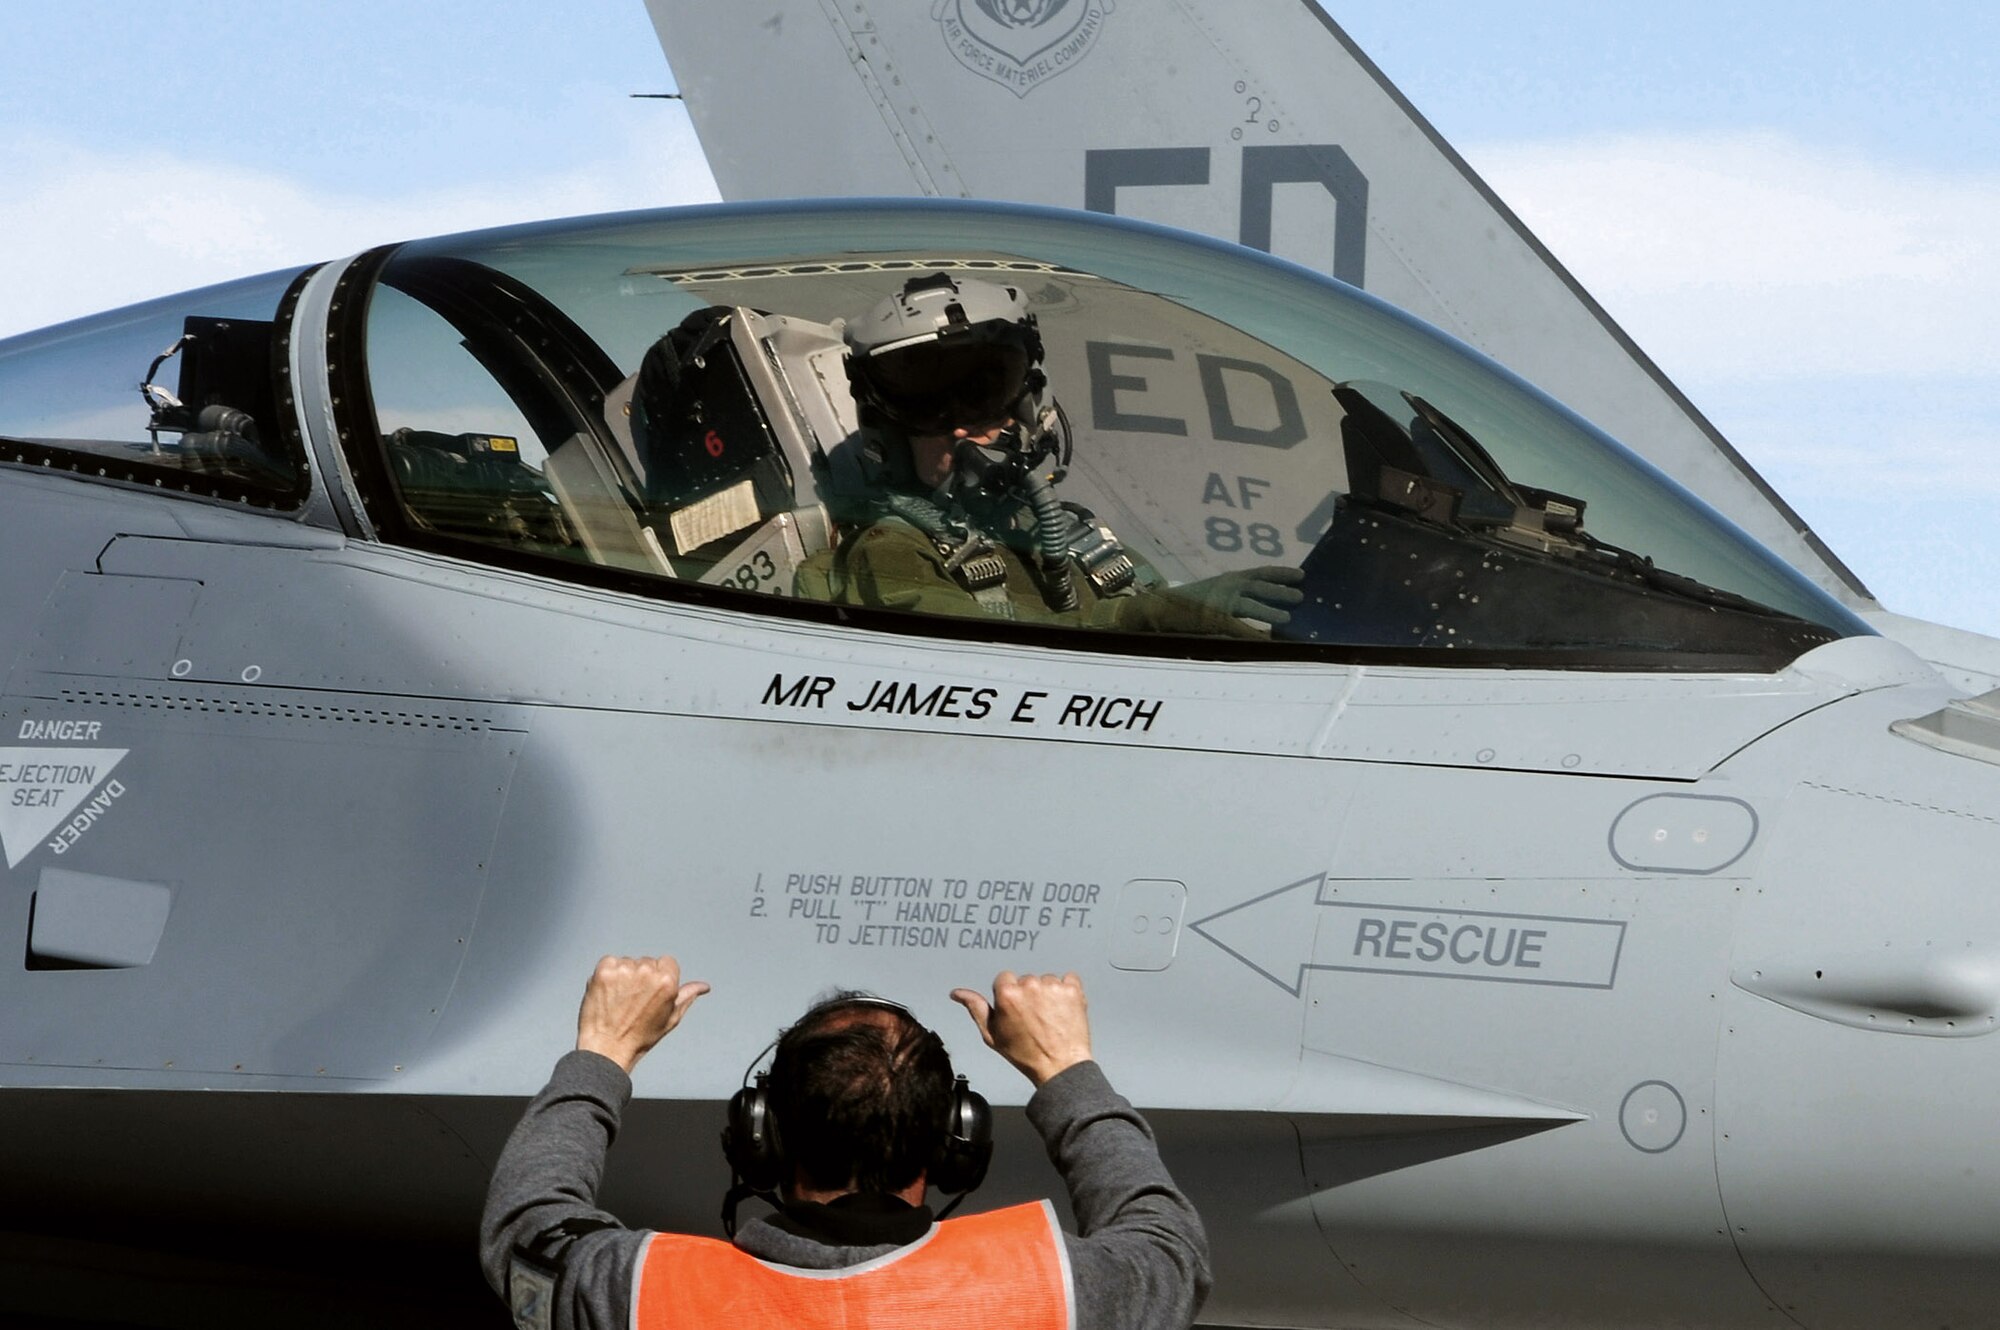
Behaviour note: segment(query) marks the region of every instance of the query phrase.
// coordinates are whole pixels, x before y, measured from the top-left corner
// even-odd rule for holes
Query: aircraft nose
[[[1765,805],[1771,830],[1736,915],[1729,987],[1721,994],[1715,1157],[1730,1234],[1761,1287],[1805,1325],[1960,1324],[1988,1321],[2000,1291],[2000,1195],[1992,1185],[2000,1160],[1989,1107],[2000,1094],[2000,893],[1993,890],[1993,864],[2000,859],[2000,710],[1955,699],[1934,680],[1863,692],[1777,733],[1739,770],[1751,781],[1774,777],[1787,793]]]

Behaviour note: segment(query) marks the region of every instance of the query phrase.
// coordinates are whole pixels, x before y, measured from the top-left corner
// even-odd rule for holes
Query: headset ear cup
[[[736,1174],[755,1191],[774,1191],[780,1182],[781,1162],[776,1120],[771,1113],[765,1074],[759,1073],[752,1086],[741,1088],[729,1101],[721,1144],[725,1157]]]
[[[942,1192],[960,1194],[976,1189],[986,1176],[993,1152],[991,1108],[984,1097],[970,1089],[966,1077],[958,1076],[955,1083],[950,1118],[945,1138],[929,1172],[929,1183]]]

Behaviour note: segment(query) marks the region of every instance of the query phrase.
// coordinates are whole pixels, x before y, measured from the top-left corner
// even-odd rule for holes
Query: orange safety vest
[[[919,1240],[863,1264],[823,1270],[769,1264],[717,1239],[667,1233],[651,1234],[635,1267],[633,1330],[1002,1330],[1074,1330],[1075,1301],[1067,1250],[1051,1204],[1045,1200],[937,1223]]]

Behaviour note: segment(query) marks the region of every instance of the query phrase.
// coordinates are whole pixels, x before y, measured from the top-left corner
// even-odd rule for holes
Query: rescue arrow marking
[[[1300,997],[1309,970],[1396,974],[1418,977],[1603,989],[1613,988],[1627,924],[1623,921],[1432,908],[1326,899],[1325,873],[1296,881],[1189,924],[1189,928],[1295,997]]]

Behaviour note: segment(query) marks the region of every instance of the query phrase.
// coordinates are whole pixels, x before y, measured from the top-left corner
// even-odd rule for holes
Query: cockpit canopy
[[[1352,288],[1245,250],[1128,223],[1027,209],[952,205],[835,204],[624,215],[413,243],[364,257],[326,331],[344,457],[378,538],[546,575],[773,614],[827,618],[949,636],[1030,636],[1075,648],[1609,668],[1774,669],[1825,640],[1869,631],[1837,603],[1616,442],[1477,354]],[[1108,540],[1138,572],[1095,608],[1034,610],[1022,589],[972,595],[951,503],[896,469],[903,443],[864,422],[849,385],[841,327],[911,279],[937,274],[1004,283],[1025,295],[1046,354],[1048,455],[1036,464],[1084,582]],[[129,483],[168,469],[194,481],[162,488],[296,509],[308,478],[273,340],[284,338],[299,275],[283,274],[0,348],[1,461],[35,465],[84,456]],[[910,524],[922,569],[944,587],[864,598],[842,589],[843,561],[864,525],[887,520]],[[1054,565],[1046,534],[990,532],[1000,562],[1042,579]],[[1275,568],[1299,594],[1264,616],[1214,592]],[[945,527],[881,496],[900,485],[941,513]]]

